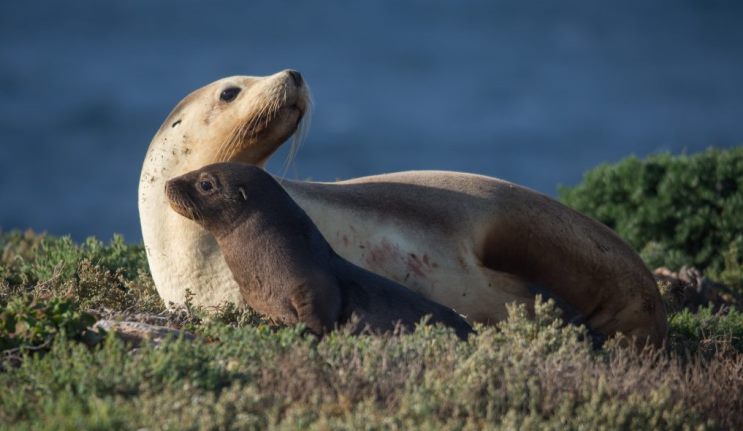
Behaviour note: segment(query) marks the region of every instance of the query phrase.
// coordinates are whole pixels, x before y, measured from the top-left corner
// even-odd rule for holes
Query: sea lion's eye
[[[230,101],[234,100],[241,90],[239,87],[229,87],[221,92],[220,96],[220,100],[227,102],[232,102]]]
[[[211,181],[207,180],[203,180],[199,182],[199,188],[200,188],[202,192],[208,193],[209,192],[213,189],[213,185]]]

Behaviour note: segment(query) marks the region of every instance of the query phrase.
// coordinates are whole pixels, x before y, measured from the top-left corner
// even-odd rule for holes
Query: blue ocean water
[[[554,195],[558,184],[576,184],[585,170],[603,162],[661,151],[692,152],[711,146],[743,145],[743,2],[715,0],[541,1],[366,1],[162,1],[138,0],[114,2],[2,1],[0,14],[0,229],[31,228],[82,238],[92,234],[106,239],[118,231],[131,241],[141,240],[135,199],[139,172],[149,141],[172,107],[190,91],[221,77],[236,74],[264,75],[289,67],[300,70],[312,88],[315,104],[312,126],[288,176],[327,180],[409,169],[443,169],[475,172],[507,179]],[[271,162],[270,170],[281,173],[284,151]]]

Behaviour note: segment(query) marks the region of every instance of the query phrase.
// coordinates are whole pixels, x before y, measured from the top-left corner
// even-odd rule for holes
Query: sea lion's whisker
[[[311,107],[308,103],[304,113],[304,114],[291,138],[291,142],[289,152],[286,158],[284,176],[294,161],[308,132],[311,121]]]
[[[187,199],[190,205],[188,206],[192,219],[197,220],[198,220],[202,219],[202,215],[200,211],[199,212],[198,207],[195,202],[191,197],[192,196],[187,196]]]
[[[219,147],[215,153],[215,159],[218,161],[223,161],[222,156],[226,148],[230,147],[235,139],[235,133],[239,128],[239,124],[234,127],[229,134],[227,139],[223,140]]]
[[[221,161],[231,160],[234,155],[239,151],[238,147],[248,139],[257,136],[260,125],[264,129],[269,127],[272,122],[275,118],[275,114],[278,112],[285,101],[273,94],[269,94],[264,96],[248,116],[248,121],[238,124],[234,127],[229,135],[228,139],[223,140],[216,152],[216,160]],[[285,93],[283,99],[287,97]]]
[[[289,151],[285,160],[281,177],[285,177],[290,167],[294,161],[307,134],[311,123],[312,107],[312,100],[309,94],[309,89],[306,90],[308,95],[304,111],[295,131],[290,138],[291,142]]]

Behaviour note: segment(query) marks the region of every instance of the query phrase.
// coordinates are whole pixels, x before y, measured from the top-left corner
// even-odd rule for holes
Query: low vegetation
[[[276,327],[250,311],[232,306],[209,310],[189,306],[169,310],[156,294],[141,245],[131,245],[116,235],[108,244],[90,238],[83,243],[27,232],[7,232],[0,235],[0,388],[0,428],[33,429],[573,429],[743,429],[743,312],[732,307],[675,310],[669,317],[670,337],[665,350],[640,352],[618,347],[617,340],[610,340],[600,349],[594,349],[583,328],[563,324],[553,303],[538,301],[532,320],[522,307],[510,307],[510,318],[496,327],[478,327],[478,334],[464,343],[443,327],[422,326],[413,334],[393,336],[354,336],[338,331],[319,341],[302,333],[302,327]],[[728,185],[714,214],[690,224],[703,224],[708,240],[701,247],[642,210],[633,225],[630,207],[619,210],[621,193],[631,193],[639,209],[644,190],[651,204],[684,215],[683,201],[651,196],[647,178],[637,189],[599,193],[589,200],[585,184],[562,192],[566,201],[602,215],[637,247],[653,243],[667,251],[668,261],[646,254],[649,263],[672,267],[692,263],[714,274],[717,280],[740,280],[741,260],[733,252],[740,242],[729,215],[742,184]],[[173,338],[161,344],[130,345],[114,334],[90,327],[99,318],[141,320],[143,316],[156,316],[160,324],[193,332],[197,339]],[[622,176],[645,176],[646,163],[657,163],[668,172],[696,157],[658,156],[647,161],[627,160]],[[587,176],[587,183],[600,188],[617,181],[616,166],[605,166]],[[672,188],[664,173],[655,185],[666,193],[684,189]],[[701,155],[729,160],[730,155],[712,151]],[[679,215],[674,222],[686,223]]]
[[[551,303],[539,303],[535,320],[528,319],[523,308],[512,308],[510,319],[496,328],[478,328],[479,334],[464,344],[442,327],[423,327],[411,335],[376,337],[336,333],[318,342],[295,328],[276,328],[249,311],[228,307],[218,310],[186,309],[167,311],[151,285],[141,247],[128,246],[118,237],[106,245],[90,239],[79,246],[68,239],[13,233],[3,236],[0,331],[3,354],[0,386],[14,389],[0,392],[0,422],[21,429],[259,429],[267,427],[289,429],[382,429],[553,429],[740,428],[743,424],[743,314],[734,310],[723,313],[705,309],[695,314],[685,311],[672,315],[669,348],[664,351],[633,352],[608,345],[594,351],[581,328],[563,325]],[[158,314],[171,327],[186,328],[197,335],[197,342],[176,338],[157,347],[147,344],[135,349],[113,335],[89,330],[93,319],[102,315],[129,318],[143,312]],[[56,256],[62,264],[53,264],[50,255]]]

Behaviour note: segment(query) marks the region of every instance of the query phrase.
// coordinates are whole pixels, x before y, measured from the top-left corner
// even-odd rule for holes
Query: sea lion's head
[[[153,142],[171,143],[178,142],[173,155],[176,163],[189,170],[211,163],[226,161],[237,161],[263,166],[274,151],[300,128],[310,109],[310,98],[309,91],[300,73],[293,70],[285,70],[266,77],[248,76],[235,76],[221,79],[192,92],[178,104],[161,126]]]
[[[166,183],[165,192],[171,208],[181,215],[199,223],[202,227],[218,237],[230,232],[246,218],[250,215],[256,201],[264,199],[280,187],[270,175],[262,169],[253,165],[236,163],[219,163],[207,166],[172,179]],[[278,199],[281,197],[273,195]]]

